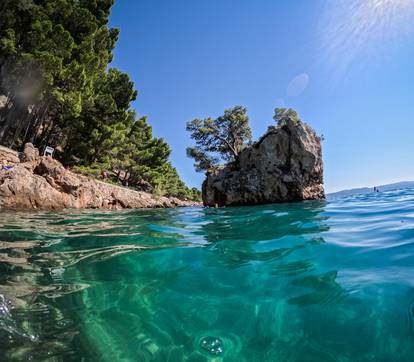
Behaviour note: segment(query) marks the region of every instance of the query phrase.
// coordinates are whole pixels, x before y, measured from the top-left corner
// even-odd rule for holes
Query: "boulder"
[[[3,165],[8,165],[13,164],[20,163],[20,160],[17,152],[5,147],[1,146],[0,147],[0,159]]]
[[[265,135],[257,142],[243,150],[240,154],[237,161],[207,174],[202,189],[204,206],[222,206],[251,205],[317,199],[323,199],[325,195],[323,185],[323,167],[321,145],[321,141],[312,128],[305,123],[294,120],[287,120],[281,126],[269,128]]]
[[[38,159],[39,157],[39,152],[37,148],[36,149],[32,143],[26,143],[24,147],[24,161],[34,161]]]

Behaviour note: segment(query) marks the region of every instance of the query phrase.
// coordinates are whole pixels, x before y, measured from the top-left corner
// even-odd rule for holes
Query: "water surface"
[[[113,212],[98,211],[44,212],[0,212],[0,361],[238,361],[414,361],[414,190],[404,190],[335,200],[238,208],[145,210]]]

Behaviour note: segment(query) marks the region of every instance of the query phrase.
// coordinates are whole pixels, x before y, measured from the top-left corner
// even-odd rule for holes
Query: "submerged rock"
[[[323,185],[323,167],[321,147],[321,141],[312,128],[302,121],[288,120],[281,126],[270,128],[266,134],[257,142],[243,150],[240,154],[236,164],[229,165],[208,174],[202,188],[204,205],[213,206],[250,205],[316,199],[323,199],[325,195]]]
[[[60,162],[48,156],[39,156],[37,149],[30,144],[25,146],[24,155],[21,162],[13,151],[0,147],[0,162],[8,165],[0,170],[0,208],[29,209],[94,208],[114,209],[131,208],[155,208],[189,206],[197,205],[199,203],[188,201],[183,201],[176,198],[158,197],[151,194],[113,185],[80,175],[65,169]]]

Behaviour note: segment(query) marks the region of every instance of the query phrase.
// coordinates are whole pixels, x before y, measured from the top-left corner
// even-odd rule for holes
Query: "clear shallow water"
[[[243,208],[147,210],[115,212],[90,211],[84,212],[46,213],[0,212],[0,361],[11,361],[211,361],[414,361],[414,189],[321,202],[311,202]]]

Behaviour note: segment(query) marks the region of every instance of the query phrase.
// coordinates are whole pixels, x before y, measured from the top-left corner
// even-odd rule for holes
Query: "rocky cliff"
[[[284,124],[278,127],[272,127],[260,140],[241,152],[238,159],[235,163],[209,173],[203,184],[203,201],[206,206],[250,205],[316,199],[321,199],[325,197],[323,185],[323,167],[321,147],[321,141],[312,128],[302,122],[288,119]]]
[[[159,197],[144,192],[140,192],[98,181],[72,172],[64,168],[61,163],[49,157],[40,156],[37,150],[31,144],[27,144],[24,151],[21,155],[11,150],[0,146],[0,162],[2,166],[0,173],[0,208],[27,209],[53,209],[76,208],[98,208],[111,209],[134,208],[153,208],[190,206],[197,205],[197,203],[179,200],[175,198]]]

